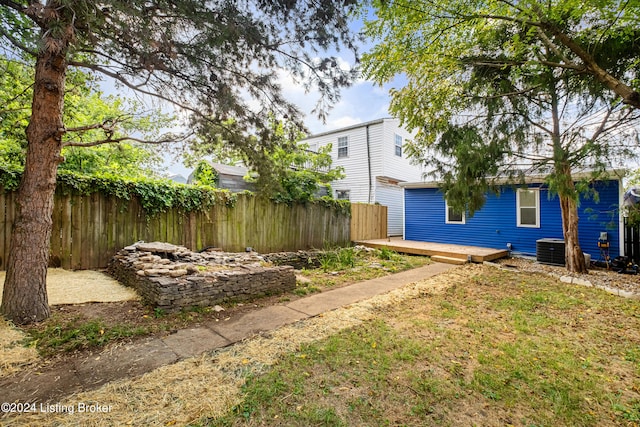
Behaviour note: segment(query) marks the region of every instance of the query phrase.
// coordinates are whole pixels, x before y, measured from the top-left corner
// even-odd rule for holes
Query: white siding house
[[[413,136],[400,126],[397,119],[385,118],[343,128],[310,136],[303,141],[309,145],[311,150],[316,150],[320,147],[332,144],[332,153],[333,167],[343,166],[346,178],[331,183],[335,198],[348,198],[351,202],[378,203],[388,207],[388,235],[393,236],[403,234],[403,190],[398,184],[402,182],[422,181],[422,170],[420,166],[413,165],[405,154],[403,144]]]

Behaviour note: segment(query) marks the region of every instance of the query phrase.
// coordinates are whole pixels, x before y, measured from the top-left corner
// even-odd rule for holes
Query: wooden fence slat
[[[147,219],[142,208],[142,204],[136,197],[133,204],[134,208],[132,214],[132,218],[134,225],[134,229],[131,241],[132,243],[141,240],[147,241],[148,242],[152,240],[148,232],[147,223]]]
[[[100,268],[101,260],[108,259],[108,249],[109,231],[108,217],[109,213],[108,198],[97,195],[97,201],[98,217],[100,222],[99,235],[97,242],[97,255],[91,260],[92,268]]]
[[[369,205],[356,203],[351,205],[351,218],[350,233],[352,241],[387,238],[387,207],[380,205]]]
[[[94,221],[94,204],[92,196],[82,198],[82,206],[81,213],[82,217],[80,226],[81,230],[81,239],[79,240],[80,246],[80,269],[91,264],[91,258],[94,254],[94,250],[95,246],[93,241],[94,239],[95,228]]]
[[[61,195],[57,197],[56,201],[60,206],[61,217],[60,228],[61,250],[58,256],[60,257],[61,267],[65,269],[72,269],[72,226],[73,228],[72,219],[72,198],[68,195]]]
[[[61,234],[62,226],[62,205],[57,201],[58,195],[54,194],[54,205],[52,213],[52,232],[50,238],[50,253],[49,266],[61,267],[61,260],[58,254],[61,252],[62,238]]]
[[[234,207],[217,204],[210,207],[207,211],[186,213],[177,209],[173,209],[148,220],[139,200],[134,198],[127,201],[97,194],[88,196],[56,194],[51,245],[51,254],[59,259],[62,267],[69,269],[104,268],[115,252],[139,240],[157,240],[185,246],[193,250],[198,250],[208,246],[216,246],[228,251],[244,251],[245,247],[250,246],[262,253],[277,251],[305,249],[348,244],[350,240],[386,237],[386,207],[369,205],[353,205],[351,217],[316,204],[275,204],[266,199],[250,195],[239,195]],[[0,192],[0,269],[5,269],[9,249],[10,233],[15,214],[15,192]],[[371,236],[372,231],[376,235],[384,232],[384,236]]]
[[[138,203],[136,199],[131,199],[126,208],[125,223],[123,228],[120,234],[120,245],[125,246],[129,245],[141,239],[138,233],[138,222],[137,217],[138,207]]]
[[[171,209],[166,212],[166,242],[174,244],[176,244],[175,241],[174,233],[173,231],[175,226],[174,223],[174,215],[175,209]]]
[[[0,194],[0,269],[6,269],[6,257],[9,252],[8,246],[6,246],[5,240],[11,233],[10,223],[6,220],[6,216],[5,212],[9,209],[7,206],[8,193],[4,193],[3,190]]]
[[[72,195],[71,198],[71,269],[82,269],[81,257],[82,247],[81,248],[82,230],[82,204],[83,198],[78,195]]]
[[[104,198],[105,237],[104,256],[103,260],[106,259],[110,259],[115,253],[117,233],[117,209],[118,200],[112,197]]]

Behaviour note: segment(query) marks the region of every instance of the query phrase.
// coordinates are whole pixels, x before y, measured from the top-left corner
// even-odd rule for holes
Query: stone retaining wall
[[[235,253],[213,252],[194,253],[184,247],[161,243],[145,243],[141,242],[125,248],[117,253],[110,262],[108,269],[109,274],[125,285],[136,289],[146,303],[167,311],[174,311],[193,306],[208,306],[230,300],[241,301],[263,296],[281,293],[295,289],[296,282],[293,266],[271,266],[261,255],[254,253]]]

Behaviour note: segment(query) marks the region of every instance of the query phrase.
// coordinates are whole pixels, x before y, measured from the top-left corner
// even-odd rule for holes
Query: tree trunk
[[[567,196],[559,195],[562,215],[562,221],[565,244],[565,257],[566,267],[568,271],[578,273],[587,273],[587,268],[585,258],[579,244],[578,233],[578,211],[576,201],[572,198]]]
[[[46,280],[52,224],[53,198],[55,191],[57,167],[61,160],[62,137],[64,130],[62,116],[65,86],[66,68],[65,49],[43,49],[37,58],[31,120],[26,130],[28,144],[25,168],[17,196],[17,214],[11,238],[3,296],[0,311],[17,325],[40,321],[50,316],[46,288]]]

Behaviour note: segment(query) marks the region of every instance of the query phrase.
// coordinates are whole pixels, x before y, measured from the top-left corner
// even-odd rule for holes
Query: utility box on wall
[[[565,266],[565,244],[563,239],[551,238],[546,238],[544,239],[540,239],[536,241],[536,258],[538,262],[546,264]]]

